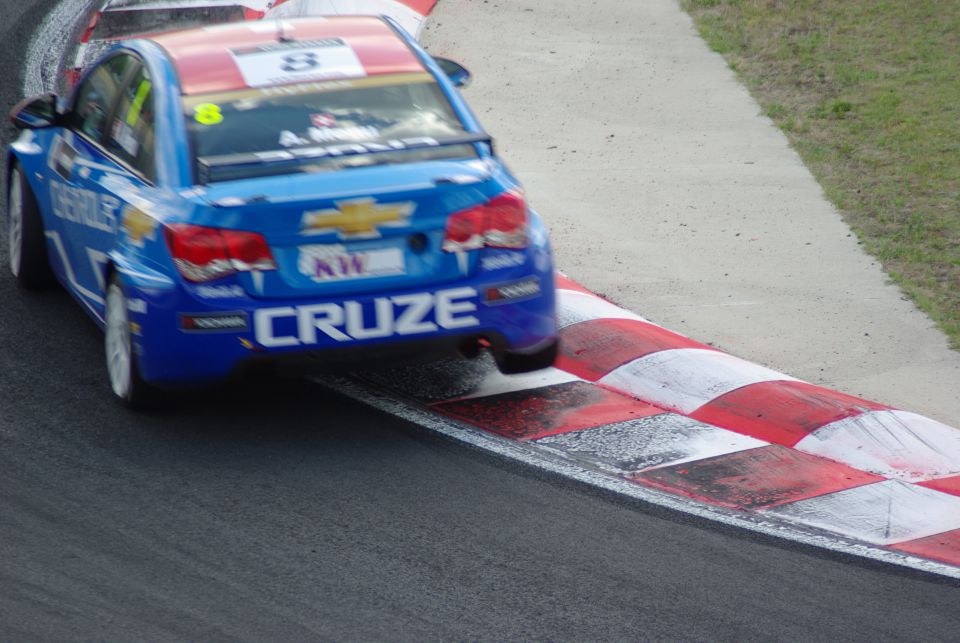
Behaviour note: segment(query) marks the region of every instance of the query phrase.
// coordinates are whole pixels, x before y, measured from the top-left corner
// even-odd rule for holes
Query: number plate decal
[[[353,49],[340,38],[319,40],[280,42],[232,50],[232,55],[248,87],[260,87],[297,82],[366,76],[366,72]]]
[[[364,251],[348,252],[342,244],[324,245],[317,244],[301,246],[298,261],[298,268],[301,273],[317,282],[325,282],[399,275],[406,274],[403,252],[400,248],[388,248]]]

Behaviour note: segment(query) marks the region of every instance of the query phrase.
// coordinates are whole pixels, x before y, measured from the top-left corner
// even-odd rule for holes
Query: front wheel
[[[10,173],[7,206],[7,232],[9,269],[22,289],[41,289],[53,285],[54,279],[49,263],[43,223],[34,195],[19,165],[15,165]]]
[[[155,390],[141,378],[133,349],[130,321],[128,315],[128,303],[119,277],[114,273],[110,278],[106,293],[105,312],[105,338],[104,342],[106,363],[110,384],[114,394],[128,407],[136,409],[148,406],[155,396]]]

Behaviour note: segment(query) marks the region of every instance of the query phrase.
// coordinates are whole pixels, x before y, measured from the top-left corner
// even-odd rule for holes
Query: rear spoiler
[[[392,152],[399,152],[480,143],[488,145],[492,152],[493,139],[486,133],[468,133],[463,135],[439,140],[429,137],[420,137],[395,139],[380,143],[352,143],[250,153],[231,154],[197,157],[198,183],[205,184],[213,181],[216,174],[228,169],[242,170],[248,168],[268,165],[272,168],[280,169],[307,161]]]

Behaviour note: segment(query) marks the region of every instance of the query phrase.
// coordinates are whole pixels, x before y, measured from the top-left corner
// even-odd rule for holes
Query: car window
[[[287,152],[311,160],[306,165],[290,167],[284,171],[315,171],[342,167],[343,159],[324,158],[323,149],[331,147],[391,147],[399,149],[396,154],[377,154],[376,163],[391,163],[432,158],[470,157],[475,155],[470,145],[405,153],[398,141],[427,138],[439,141],[464,137],[465,129],[432,75],[417,73],[248,89],[217,95],[191,95],[184,98],[185,117],[195,156],[201,160],[242,159],[249,156],[248,166],[257,159],[288,156]],[[244,171],[248,174],[273,173],[274,168],[261,164]],[[361,154],[350,158],[351,165],[375,162]]]
[[[143,66],[139,65],[129,80],[120,91],[117,105],[106,141],[106,148],[123,160],[151,181],[155,178],[154,149],[155,120],[154,115],[153,86]]]
[[[105,131],[107,119],[119,92],[120,87],[127,72],[133,64],[138,64],[132,56],[121,54],[110,58],[93,69],[76,91],[73,111],[72,126],[76,129],[95,141],[100,142]]]

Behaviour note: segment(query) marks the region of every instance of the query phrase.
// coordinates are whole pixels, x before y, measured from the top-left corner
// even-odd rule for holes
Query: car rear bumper
[[[228,285],[215,285],[209,290],[179,284],[172,290],[152,290],[127,284],[134,334],[134,347],[143,379],[159,386],[184,387],[219,380],[251,370],[322,371],[361,365],[424,361],[488,347],[504,370],[529,370],[551,364],[557,335],[552,265],[541,262],[547,270],[532,270],[533,261],[513,270],[480,271],[475,277],[437,287],[342,298],[282,301],[253,299]]]

